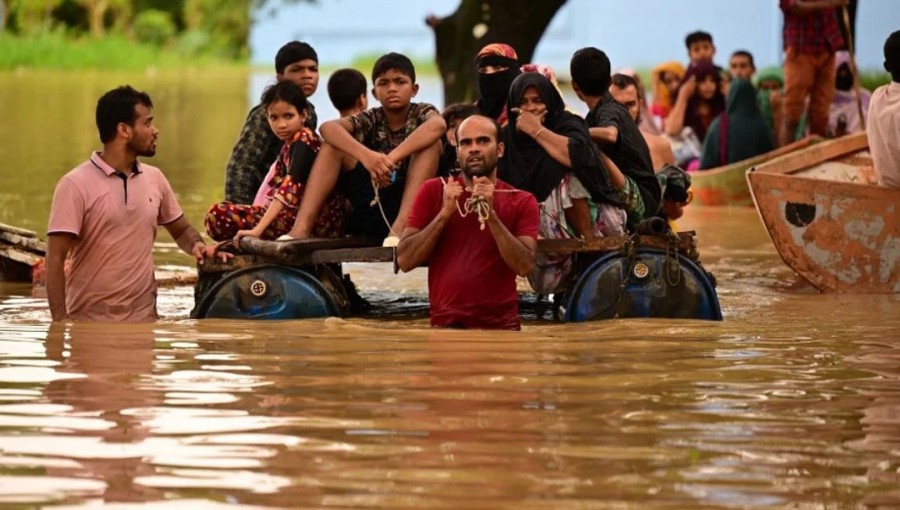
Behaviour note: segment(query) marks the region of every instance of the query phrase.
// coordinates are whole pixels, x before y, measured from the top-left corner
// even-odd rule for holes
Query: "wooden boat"
[[[45,279],[43,269],[46,252],[46,243],[38,237],[36,232],[5,224],[0,223],[0,281],[7,282],[33,283],[35,287],[35,296],[42,296]],[[197,279],[196,273],[192,271],[182,271],[170,269],[156,269],[155,274],[158,286],[193,285]]]
[[[786,264],[821,291],[843,293],[900,293],[900,190],[877,186],[865,132],[822,143],[763,164],[748,171],[746,176],[759,214],[778,252]]]
[[[0,281],[15,282],[32,282],[32,268],[42,263],[46,249],[46,244],[40,240],[35,232],[0,223]]]
[[[745,176],[746,171],[752,167],[783,155],[803,149],[820,141],[821,137],[811,136],[797,141],[785,146],[758,156],[724,166],[690,173],[691,179],[691,189],[693,196],[692,204],[703,206],[729,206],[752,207],[753,203]]]
[[[342,276],[338,264],[349,262],[392,262],[396,273],[395,249],[372,245],[370,241],[350,238],[327,240],[276,242],[243,237],[232,245],[240,253],[228,262],[209,260],[199,267],[199,278],[195,291],[195,308],[191,315],[196,318],[291,319],[351,315],[351,298],[355,291]],[[563,320],[576,322],[617,317],[659,317],[722,320],[713,278],[700,266],[693,233],[659,232],[667,228],[661,219],[662,228],[650,235],[609,237],[587,241],[572,239],[538,240],[538,252],[578,254],[584,258],[579,275],[566,296],[563,305]],[[477,292],[477,282],[473,282],[473,292]]]

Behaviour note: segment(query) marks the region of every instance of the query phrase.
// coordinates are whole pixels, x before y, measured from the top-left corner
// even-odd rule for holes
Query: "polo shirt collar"
[[[94,151],[91,156],[90,160],[94,165],[105,173],[109,177],[118,174],[122,173],[112,167],[100,157],[99,151]],[[140,162],[136,159],[133,170],[133,174],[137,175],[142,173]]]

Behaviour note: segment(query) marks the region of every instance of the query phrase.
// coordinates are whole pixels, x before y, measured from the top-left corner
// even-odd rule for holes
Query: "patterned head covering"
[[[484,61],[496,60],[488,57],[499,57],[512,60],[512,63],[500,64],[509,67],[518,66],[518,57],[515,50],[509,45],[501,43],[493,43],[487,45],[480,50],[476,56],[475,61],[477,67],[480,68],[486,65],[498,65],[494,63]]]
[[[481,114],[495,119],[502,125],[506,124],[508,115],[506,107],[507,96],[512,81],[520,74],[518,58],[516,52],[511,46],[501,43],[494,43],[486,46],[480,50],[475,59],[479,92],[480,97],[477,104]],[[486,74],[479,71],[488,66],[499,67],[505,67],[507,70]]]
[[[678,61],[670,61],[661,64],[654,68],[652,72],[652,83],[654,94],[654,105],[659,115],[663,117],[667,116],[674,102],[674,98],[671,94],[667,85],[662,79],[663,73],[669,73],[673,74],[678,78],[679,82],[684,78],[686,70],[684,66]]]

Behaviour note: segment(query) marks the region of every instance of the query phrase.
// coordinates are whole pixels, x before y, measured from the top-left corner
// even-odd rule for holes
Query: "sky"
[[[666,60],[687,60],[683,41],[686,34],[699,28],[712,33],[717,49],[716,62],[725,66],[731,51],[745,48],[755,55],[758,68],[780,64],[782,14],[775,0],[570,0],[557,14],[537,48],[534,62],[553,66],[564,77],[572,53],[583,46],[596,46],[607,52],[615,69],[629,67],[646,69]],[[308,42],[316,48],[323,66],[336,67],[347,65],[357,56],[397,51],[422,59],[432,59],[434,54],[433,34],[423,21],[429,13],[446,16],[456,10],[459,0],[395,0],[389,3],[366,0],[318,0],[279,6],[275,17],[259,11],[250,38],[252,59],[255,64],[271,65],[278,48],[287,41],[295,39]],[[900,28],[900,0],[861,0],[857,17],[858,45],[857,58],[861,69],[881,70],[883,43],[888,34]]]

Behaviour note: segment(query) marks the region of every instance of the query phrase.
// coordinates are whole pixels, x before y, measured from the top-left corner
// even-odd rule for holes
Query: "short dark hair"
[[[261,103],[265,109],[277,101],[283,101],[296,107],[298,113],[308,110],[309,105],[305,95],[300,87],[290,80],[281,80],[266,88],[261,97]]]
[[[686,48],[689,50],[694,43],[701,42],[708,42],[713,45],[713,40],[712,35],[704,31],[698,31],[700,30],[690,33],[686,36],[685,41]]]
[[[466,120],[477,117],[482,118],[489,121],[493,125],[495,132],[495,139],[498,143],[502,141],[500,135],[502,129],[499,123],[495,118],[486,116],[479,113],[470,116],[463,120]],[[455,132],[458,140],[459,137],[459,130],[463,122],[460,122],[457,126]]]
[[[753,55],[749,51],[745,50],[737,50],[732,53],[731,58],[738,57],[746,57],[749,61],[750,65],[755,69],[755,63]]]
[[[416,80],[415,67],[409,58],[399,53],[392,52],[381,56],[375,63],[373,67],[372,78],[373,83],[382,75],[391,70],[397,71],[410,77],[411,81],[415,84]]]
[[[884,54],[885,60],[884,67],[891,75],[893,81],[900,82],[900,30],[898,30],[889,35],[884,44]]]
[[[639,100],[643,100],[643,91],[637,80],[632,76],[620,73],[617,73],[612,76],[611,81],[612,85],[613,85],[620,89],[625,89],[631,86],[635,87]]]
[[[327,84],[328,96],[335,108],[339,110],[346,110],[352,108],[356,103],[359,98],[367,93],[367,82],[365,77],[360,71],[350,68],[336,70],[330,77]]]
[[[446,106],[442,112],[442,116],[448,126],[453,120],[463,120],[471,116],[479,114],[480,111],[476,105],[467,103],[457,103]]]
[[[152,108],[153,104],[148,94],[137,90],[128,85],[124,85],[107,92],[99,98],[96,109],[96,121],[101,142],[108,143],[115,138],[118,125],[123,122],[133,127],[136,119],[136,106],[141,103],[148,108]]]
[[[278,51],[275,58],[275,68],[277,74],[282,74],[289,65],[300,61],[309,59],[315,61],[318,65],[318,57],[316,52],[308,43],[297,41],[291,41],[281,47]]]
[[[593,47],[587,47],[579,50],[574,53],[570,62],[570,74],[572,80],[585,95],[592,96],[601,96],[608,90],[611,79],[611,66],[608,56],[602,51]]]

